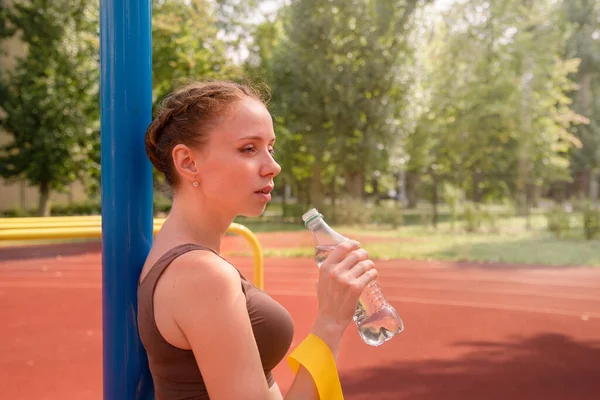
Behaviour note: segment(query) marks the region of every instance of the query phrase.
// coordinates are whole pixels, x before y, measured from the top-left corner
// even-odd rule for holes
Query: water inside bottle
[[[385,299],[378,284],[374,280],[365,289],[359,300],[354,316],[354,320],[358,328],[360,335],[366,343],[372,346],[379,346],[399,333],[404,329],[403,323],[397,312]]]
[[[336,245],[325,245],[321,246],[317,246],[316,249],[316,254],[315,258],[318,266],[319,268],[322,264],[327,258],[331,252],[335,249]]]
[[[360,335],[366,343],[372,346],[379,346],[399,333],[404,329],[402,321],[396,310],[388,304],[384,297],[378,284],[374,280],[365,289],[359,300],[354,316],[354,320],[357,326]],[[337,245],[323,245],[316,247],[316,263],[320,267]]]

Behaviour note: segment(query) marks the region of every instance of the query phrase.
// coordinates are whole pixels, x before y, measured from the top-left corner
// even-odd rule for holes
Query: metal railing
[[[69,239],[102,238],[101,216],[96,216],[37,217],[17,218],[0,218],[0,241],[18,241],[56,239]],[[264,276],[263,251],[257,238],[251,230],[239,223],[232,223],[226,232],[239,235],[246,239],[250,245],[253,255],[253,282],[259,289],[264,289]],[[154,235],[158,232],[165,220],[164,218],[155,218],[153,228]]]

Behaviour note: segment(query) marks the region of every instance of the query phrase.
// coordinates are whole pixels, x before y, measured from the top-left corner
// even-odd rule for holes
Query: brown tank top
[[[171,249],[158,259],[138,287],[138,327],[141,339],[148,356],[150,370],[154,383],[156,400],[197,400],[209,398],[202,376],[192,351],[178,348],[167,342],[158,330],[154,316],[153,297],[157,282],[170,263],[179,256],[190,251],[201,250],[209,250],[222,258],[218,253],[209,248],[193,244],[184,244]],[[293,336],[293,321],[285,308],[245,278],[238,269],[241,279],[241,289],[244,294],[253,332],[259,350],[262,366],[270,388],[274,382],[271,370],[282,360],[290,347]]]

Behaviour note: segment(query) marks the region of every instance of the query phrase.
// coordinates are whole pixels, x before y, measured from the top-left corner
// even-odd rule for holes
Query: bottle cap
[[[312,220],[318,217],[322,216],[315,207],[312,209],[303,214],[302,219],[305,223],[305,225],[309,223]]]

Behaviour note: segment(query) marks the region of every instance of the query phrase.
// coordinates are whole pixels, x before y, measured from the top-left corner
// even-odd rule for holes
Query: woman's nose
[[[281,171],[281,167],[275,160],[271,154],[268,155],[268,159],[266,162],[263,166],[262,173],[261,175],[266,176],[272,175],[274,177],[278,175]]]

